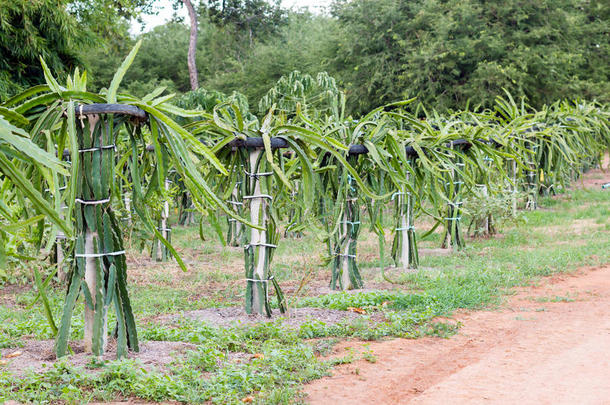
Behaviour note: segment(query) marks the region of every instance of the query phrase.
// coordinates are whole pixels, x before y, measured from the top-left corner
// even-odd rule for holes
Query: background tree
[[[129,41],[128,35],[129,21],[143,13],[151,13],[152,0],[0,0],[0,100],[5,99],[26,87],[44,82],[44,76],[38,58],[43,57],[52,71],[61,76],[75,67],[86,65],[86,51],[99,45],[105,47],[105,52],[120,55],[129,47],[122,44]],[[120,44],[119,49],[109,48],[107,44]]]
[[[259,39],[267,37],[277,32],[279,28],[286,22],[286,11],[280,7],[281,0],[273,0],[269,1],[261,0],[208,0],[206,8],[212,22],[220,26],[232,26],[236,32],[240,32],[246,34],[251,47],[254,43],[254,38]]]
[[[256,106],[258,102],[276,83],[282,76],[286,76],[296,70],[315,77],[319,72],[329,70],[334,50],[334,38],[338,33],[338,25],[336,21],[326,16],[317,16],[307,12],[301,13],[289,13],[286,21],[273,36],[257,43],[249,51],[245,60],[241,61],[236,60],[235,64],[210,76],[206,81],[205,86],[209,88],[215,88],[227,93],[237,90],[243,92],[248,98],[252,106]],[[265,114],[266,110],[258,110],[259,115]]]
[[[61,0],[60,2],[66,4],[66,8],[77,20],[81,25],[81,29],[85,27],[96,35],[98,41],[106,41],[109,39],[119,39],[128,37],[127,29],[132,20],[140,20],[141,14],[152,14],[156,12],[153,7],[156,0]]]
[[[0,0],[0,100],[5,99],[24,88],[44,82],[44,76],[39,60],[40,55],[46,60],[50,68],[56,72],[63,73],[82,63],[78,49],[91,42],[91,37],[80,32],[77,21],[71,14],[66,11],[65,2],[49,0],[34,1],[24,0]]]
[[[454,108],[465,105],[469,100],[489,107],[505,87],[515,96],[525,96],[536,107],[561,97],[574,97],[587,92],[590,97],[608,98],[607,85],[609,72],[606,63],[592,65],[589,60],[608,59],[608,39],[607,5],[572,0],[525,2],[436,0],[404,2],[393,0],[338,0],[333,5],[332,11],[344,30],[341,37],[350,39],[337,42],[336,75],[342,79],[352,100],[351,107],[359,111],[366,110],[371,106],[407,96],[416,96],[440,109]]]
[[[189,73],[184,62],[187,58],[188,46],[188,28],[180,23],[173,22],[154,28],[150,31],[139,36],[142,41],[142,46],[130,70],[126,73],[124,81],[128,91],[138,96],[143,96],[160,86],[166,86],[169,92],[186,92],[190,90]],[[99,46],[89,50],[86,54],[87,65],[91,72],[91,89],[98,90],[108,85],[121,61],[120,53],[114,51],[108,52],[108,46]],[[130,39],[110,45],[118,49],[129,50],[134,41]]]
[[[610,100],[610,50],[609,3],[601,1],[565,0],[518,3],[475,0],[426,1],[370,0],[335,1],[330,15],[315,15],[306,11],[283,10],[276,2],[270,3],[260,0],[212,0],[193,4],[198,15],[198,36],[196,59],[200,85],[208,90],[216,90],[228,94],[238,91],[246,95],[251,106],[255,106],[279,78],[295,70],[314,77],[323,70],[337,79],[338,87],[346,89],[348,114],[358,115],[380,105],[404,98],[416,97],[439,111],[463,108],[468,103],[489,107],[505,88],[516,97],[526,97],[534,108],[562,97],[596,99],[603,102]],[[186,59],[188,50],[189,25],[174,21],[139,36],[143,41],[142,50],[124,81],[134,94],[142,95],[159,85],[166,85],[169,91],[187,92],[191,87],[186,64],[160,62]],[[129,38],[116,38],[99,51],[86,53],[85,58],[95,84],[105,84],[120,60],[115,54],[123,54],[134,41]],[[97,81],[99,72],[104,72],[105,80]],[[262,117],[266,111],[253,111]]]

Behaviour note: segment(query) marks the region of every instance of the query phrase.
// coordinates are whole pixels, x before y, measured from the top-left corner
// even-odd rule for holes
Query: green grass
[[[498,238],[469,240],[465,250],[449,256],[421,256],[421,271],[413,273],[392,273],[395,284],[390,285],[381,278],[375,235],[363,230],[359,256],[369,258],[361,263],[365,285],[383,285],[383,290],[317,295],[306,289],[298,295],[287,293],[291,306],[315,307],[346,311],[350,306],[367,312],[354,320],[331,325],[313,319],[296,328],[289,328],[282,320],[251,326],[220,327],[178,316],[169,324],[158,321],[157,316],[207,308],[243,304],[242,250],[222,247],[215,241],[213,232],[206,228],[206,242],[199,241],[197,228],[175,228],[174,243],[191,263],[189,273],[167,270],[173,265],[147,262],[146,267],[133,270],[146,281],[131,282],[131,297],[142,340],[184,342],[195,346],[163,369],[144,368],[133,360],[92,363],[86,368],[73,367],[64,360],[49,366],[48,371],[16,378],[0,367],[0,402],[10,399],[30,403],[84,403],[88,401],[133,398],[150,401],[174,400],[190,403],[243,403],[242,398],[251,397],[255,403],[296,403],[303,400],[300,388],[304,382],[324,376],[333,365],[363,359],[372,362],[377,360],[369,350],[358,356],[352,354],[328,362],[317,356],[331,353],[333,345],[345,338],[372,340],[390,337],[450,336],[457,332],[460,324],[432,321],[437,316],[450,316],[458,308],[478,309],[500,306],[514,287],[536,283],[541,277],[574,270],[581,266],[609,263],[610,192],[574,190],[561,198],[542,198],[540,210],[522,213],[522,223],[507,225]],[[281,285],[296,287],[306,274],[313,274],[316,285],[326,285],[330,276],[330,270],[320,266],[324,245],[310,234],[299,240],[281,240],[272,268]],[[33,289],[26,288],[12,295],[13,303],[0,305],[0,348],[19,347],[28,339],[51,339],[52,333],[39,305],[29,308],[35,297]],[[56,321],[60,315],[64,292],[62,288],[49,289],[49,299]],[[82,306],[81,302],[76,308],[71,339],[82,339]],[[574,295],[537,298],[541,302],[572,302]],[[434,234],[420,246],[437,247],[441,236]],[[31,275],[18,273],[13,279],[27,279]]]

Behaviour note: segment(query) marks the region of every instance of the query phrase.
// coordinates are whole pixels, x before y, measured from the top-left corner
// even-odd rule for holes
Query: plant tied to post
[[[29,128],[34,137],[45,134],[58,151],[69,150],[71,164],[69,181],[65,190],[59,190],[56,183],[49,184],[54,200],[64,202],[67,207],[65,214],[66,221],[74,223],[75,244],[74,249],[75,264],[71,272],[63,313],[56,339],[56,353],[59,358],[66,353],[73,310],[79,295],[83,294],[85,303],[85,347],[98,356],[106,349],[108,311],[113,309],[117,319],[114,333],[117,338],[117,357],[125,356],[128,349],[138,350],[137,333],[127,291],[125,253],[121,227],[114,214],[111,203],[122,196],[114,194],[115,149],[128,152],[122,159],[128,163],[132,183],[134,209],[148,230],[167,247],[182,268],[186,270],[182,261],[154,223],[145,207],[142,178],[138,162],[139,153],[150,141],[155,147],[156,166],[152,176],[156,179],[148,187],[163,187],[170,165],[175,169],[199,207],[209,206],[229,211],[225,203],[215,195],[197,168],[200,161],[209,162],[215,170],[228,174],[212,151],[169,117],[196,115],[167,103],[173,96],[160,96],[164,89],[158,89],[141,99],[117,93],[121,79],[135,57],[139,42],[127,57],[116,73],[108,89],[100,94],[86,92],[86,75],[76,71],[73,77],[69,77],[65,87],[59,85],[42,60],[47,84],[30,89],[6,102],[3,107],[22,115],[31,123]],[[118,140],[127,140],[126,145],[117,145]],[[125,133],[127,137],[116,137],[119,132]]]
[[[283,294],[277,281],[271,272],[271,262],[280,237],[277,214],[274,205],[276,187],[273,176],[272,162],[266,158],[265,147],[260,138],[247,138],[243,147],[237,146],[242,156],[244,192],[242,196],[242,204],[249,210],[251,222],[260,225],[264,230],[250,228],[250,233],[244,232],[242,237],[244,248],[247,286],[246,291],[246,312],[263,314],[271,317],[271,309],[268,296],[271,282],[274,288],[281,314],[286,311],[286,305]],[[278,139],[269,139],[269,146],[274,149],[272,143],[280,143]]]
[[[84,295],[86,304],[84,339],[86,351],[99,356],[107,350],[107,317],[109,308],[112,304],[116,313],[117,356],[125,356],[128,347],[135,352],[139,350],[134,318],[127,290],[127,272],[122,231],[112,208],[114,153],[118,131],[124,127],[137,126],[147,115],[137,107],[115,104],[78,105],[76,110],[78,122],[75,126],[78,149],[78,169],[74,215],[76,224],[75,263],[69,283],[68,293],[56,345],[57,356],[61,357],[66,351],[72,309],[80,291]]]
[[[269,299],[269,291],[272,284],[275,291],[280,312],[286,312],[286,304],[279,284],[271,272],[272,258],[280,237],[278,213],[275,202],[285,189],[294,187],[283,171],[284,156],[279,149],[290,147],[297,152],[299,159],[307,159],[306,144],[297,139],[291,139],[287,136],[278,137],[278,127],[272,109],[260,125],[256,119],[247,118],[247,111],[243,111],[235,104],[223,103],[216,106],[212,116],[195,123],[198,128],[196,132],[205,132],[215,145],[213,149],[229,168],[231,175],[229,184],[220,182],[218,186],[224,190],[224,196],[239,215],[249,215],[251,224],[255,225],[242,230],[239,244],[244,246],[244,258],[246,289],[245,309],[247,313],[253,313],[271,316],[271,305]],[[230,229],[230,236],[235,236]],[[310,172],[308,178],[313,177]]]
[[[242,242],[245,254],[246,298],[246,311],[270,315],[268,283],[274,284],[281,311],[285,304],[279,286],[271,274],[272,252],[279,240],[279,225],[278,200],[288,211],[293,207],[312,207],[318,179],[314,173],[317,156],[327,153],[335,158],[353,178],[353,182],[363,188],[364,192],[372,195],[355,169],[350,166],[344,154],[349,149],[343,143],[332,138],[326,138],[316,131],[291,122],[286,123],[284,114],[276,116],[272,107],[261,123],[234,104],[224,103],[216,106],[212,114],[192,124],[193,133],[205,135],[222,162],[230,168],[231,182],[217,183],[224,192],[224,198],[236,207],[236,211],[243,215],[250,215],[251,224],[258,224],[260,229],[251,226],[243,233]],[[310,208],[301,211],[301,217],[308,222],[313,212]],[[235,201],[235,188],[238,184],[243,201]],[[281,153],[282,148],[289,148],[293,154]],[[292,193],[298,180],[299,189],[297,193]]]

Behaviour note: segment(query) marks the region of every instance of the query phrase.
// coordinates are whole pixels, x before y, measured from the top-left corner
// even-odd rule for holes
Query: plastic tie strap
[[[116,145],[105,145],[107,146],[102,146],[89,148],[83,149],[79,149],[79,153],[90,152],[106,150],[111,149],[116,150]]]
[[[59,187],[58,190],[59,191],[65,190],[68,187],[66,186],[61,186],[63,187]],[[46,192],[50,192],[51,190],[47,188],[45,188],[44,191]]]
[[[356,191],[356,188],[352,185],[354,178],[350,175],[348,174],[347,176],[348,184],[350,187],[351,191]]]
[[[340,223],[346,224],[355,225],[361,224],[361,221],[354,221],[356,222],[348,221],[341,221]]]
[[[262,283],[267,283],[275,278],[274,277],[272,274],[271,276],[266,279],[257,279],[247,278],[245,279],[246,281]]]
[[[461,220],[461,216],[457,216],[459,217],[455,217],[443,218],[446,220],[452,220],[459,221]]]
[[[258,179],[259,177],[268,176],[272,175],[273,174],[272,170],[271,172],[255,173],[250,173],[246,170],[244,168],[244,174],[245,172],[246,176],[256,178]]]
[[[447,204],[451,206],[459,206],[463,204],[463,202],[448,202]]]
[[[105,199],[101,200],[84,200],[76,197],[75,202],[78,203],[85,205],[98,205],[110,202],[110,198]]]
[[[392,194],[391,198],[392,202],[396,196],[405,195],[405,193],[401,192],[396,192]],[[406,194],[411,194],[409,193],[408,193]]]
[[[338,254],[335,256],[345,257],[352,258],[356,258],[356,255],[344,254]]]
[[[272,248],[277,248],[277,245],[264,243],[251,243],[244,246],[244,249],[249,249],[252,247],[260,246]]]
[[[171,232],[171,228],[157,228],[158,231],[164,231]]]
[[[403,227],[395,228],[395,231],[404,231],[415,230],[415,227],[413,226],[406,226],[408,227]]]
[[[114,256],[125,255],[125,250],[121,250],[123,251],[110,252],[106,253],[75,253],[75,257],[90,258],[96,258],[108,256]]]
[[[259,194],[261,195],[257,195],[243,196],[243,199],[251,199],[260,198],[264,198],[268,199],[273,200],[273,197],[267,194]]]
[[[227,203],[233,205],[240,206],[244,204],[241,202],[236,201],[232,201],[228,200]]]

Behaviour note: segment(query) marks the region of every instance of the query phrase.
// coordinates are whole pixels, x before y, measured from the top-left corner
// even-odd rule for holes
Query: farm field
[[[610,81],[609,2],[573,0],[532,2],[345,0],[0,0],[0,404],[195,404],[608,403],[610,336]]]
[[[545,386],[550,388],[558,369],[570,369],[570,373],[591,372],[588,384],[576,386],[585,391],[609,373],[602,362],[593,363],[596,369],[590,370],[578,351],[588,345],[595,349],[586,353],[594,358],[607,344],[608,264],[610,260],[610,193],[600,186],[610,180],[608,173],[593,169],[565,195],[542,199],[538,211],[523,212],[520,223],[505,225],[496,239],[470,239],[465,250],[449,255],[437,255],[441,234],[434,234],[421,242],[421,269],[408,273],[387,269],[385,274],[393,283],[382,279],[379,269],[376,235],[363,231],[359,254],[365,290],[333,293],[328,287],[329,269],[320,265],[320,242],[310,235],[300,239],[281,239],[272,268],[288,300],[289,314],[281,318],[276,308],[273,319],[244,314],[242,249],[221,246],[210,234],[205,243],[200,241],[197,227],[175,228],[174,243],[190,269],[184,273],[176,264],[151,262],[148,254],[129,247],[128,272],[134,312],[142,342],[141,352],[119,361],[111,349],[101,360],[82,354],[82,316],[77,312],[73,324],[72,356],[54,362],[52,334],[41,308],[31,305],[37,294],[21,280],[3,288],[0,297],[0,341],[3,362],[0,371],[0,399],[24,402],[165,401],[229,403],[334,403],[340,403],[347,398],[371,398],[391,404],[399,398],[434,403],[451,391],[455,398],[465,401],[482,401],[490,395],[505,395],[507,401],[518,399],[508,383],[499,384],[495,377],[515,378],[527,388],[536,382],[521,372],[531,362],[550,376]],[[48,297],[57,319],[63,303],[64,290],[54,287]],[[463,392],[454,388],[483,373],[493,384],[472,386]],[[592,403],[603,396],[603,385],[591,393]],[[499,361],[514,366],[513,372],[498,365]],[[552,351],[557,365],[545,357]],[[536,397],[544,402],[548,390]],[[563,351],[551,350],[560,345]]]

